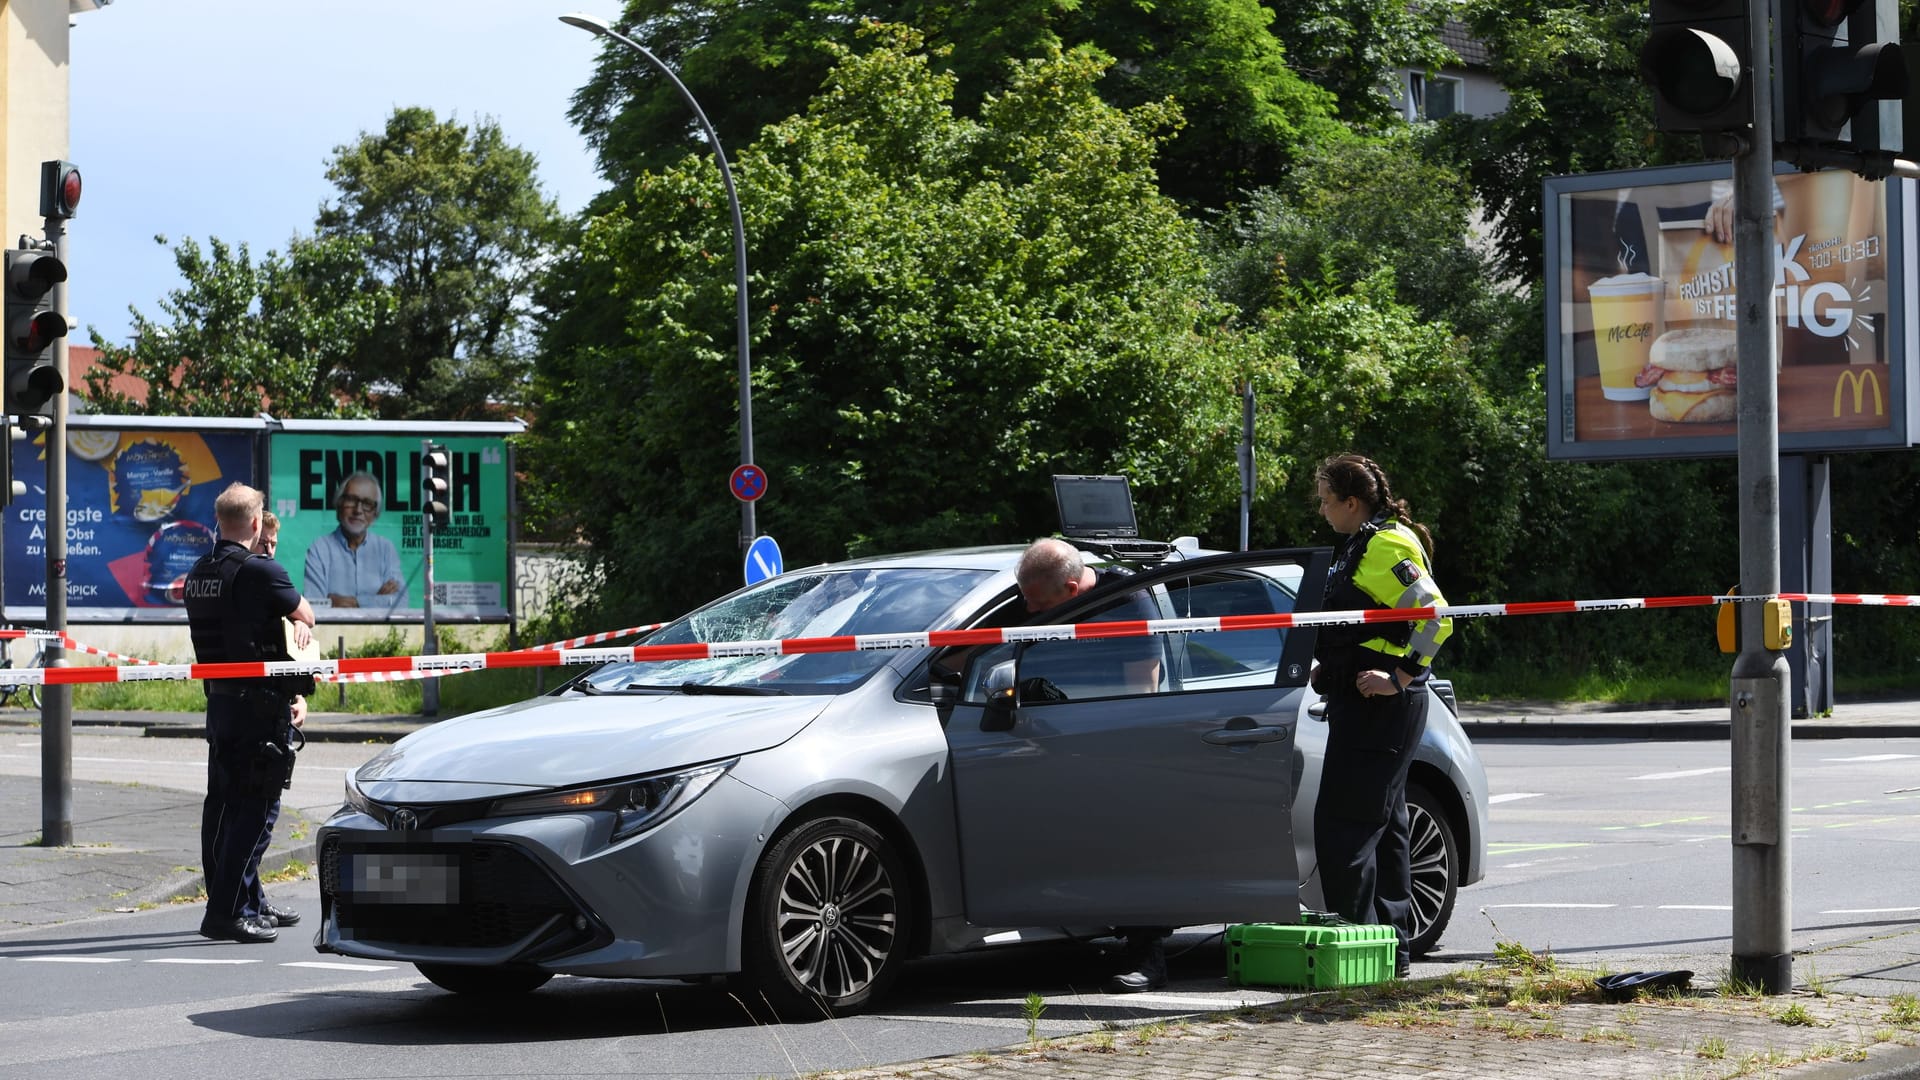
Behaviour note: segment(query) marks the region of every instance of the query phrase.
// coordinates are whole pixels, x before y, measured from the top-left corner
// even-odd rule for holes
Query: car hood
[[[535,789],[570,786],[660,771],[767,749],[790,739],[820,714],[833,697],[742,697],[669,694],[570,695],[542,698],[446,721],[411,734],[363,765],[354,775],[359,783],[492,785]]]

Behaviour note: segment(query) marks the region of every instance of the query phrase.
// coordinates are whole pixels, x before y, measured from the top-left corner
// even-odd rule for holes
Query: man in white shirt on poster
[[[378,480],[366,472],[356,472],[343,479],[335,498],[338,528],[314,540],[305,554],[303,592],[317,606],[345,609],[391,610],[405,595],[398,551],[392,541],[370,531],[381,510],[382,494]]]

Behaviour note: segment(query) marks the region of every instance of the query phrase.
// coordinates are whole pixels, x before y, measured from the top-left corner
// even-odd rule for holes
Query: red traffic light
[[[67,320],[60,314],[51,310],[37,312],[26,318],[17,320],[16,326],[9,328],[15,347],[26,352],[37,354],[48,348],[56,339],[65,337],[68,331]]]
[[[1836,26],[1855,8],[1861,5],[1862,0],[1800,0],[1800,8],[1804,15],[1824,27]]]
[[[42,163],[41,190],[41,216],[51,218],[70,218],[75,215],[83,187],[81,175],[77,166],[69,162],[55,160]]]

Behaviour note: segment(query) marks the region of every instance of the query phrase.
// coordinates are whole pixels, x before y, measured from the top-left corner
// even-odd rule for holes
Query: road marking
[[[1732,911],[1732,905],[1659,905],[1657,910],[1691,910],[1714,911]]]
[[[1099,995],[1105,997],[1118,999],[1123,998],[1127,1001],[1201,1008],[1212,1010],[1222,1009],[1222,999],[1186,997],[1174,995],[1140,994],[1126,994],[1124,995]],[[1065,995],[1069,997],[1092,996],[1090,995]],[[1250,988],[1242,987],[1235,989],[1245,990]]]
[[[381,971],[394,970],[394,965],[374,965],[312,961],[285,962],[278,966],[348,971]]]
[[[1488,842],[1489,855],[1505,856],[1540,851],[1579,848],[1591,846],[1583,842],[1549,842],[1533,843],[1511,842]]]
[[[127,962],[129,958],[119,957],[44,956],[22,956],[14,958],[22,962],[69,963],[82,964],[109,964]]]
[[[1730,773],[1732,769],[1731,765],[1718,767],[1648,774],[1628,778],[1632,780],[1662,780],[1688,778],[1723,773]]]
[[[1619,903],[1482,903],[1479,911],[1491,911],[1497,907],[1619,907]]]
[[[1881,754],[1828,758],[1823,760],[1829,762],[1859,762],[1866,763],[1908,759],[1919,755],[1899,753]]]
[[[1537,797],[1541,797],[1546,793],[1518,792],[1491,796],[1488,800],[1490,805]]]
[[[144,962],[160,964],[209,965],[244,965],[262,963],[257,959],[231,958],[190,958],[172,957],[148,959]]]
[[[1886,914],[1920,912],[1920,907],[1910,906],[1906,907],[1873,908],[1861,909],[1831,909],[1819,912],[1823,915],[1881,914]]]
[[[1643,823],[1635,825],[1598,826],[1600,831],[1619,831],[1629,829],[1643,829],[1690,823],[1715,819],[1708,814],[1683,818]]]

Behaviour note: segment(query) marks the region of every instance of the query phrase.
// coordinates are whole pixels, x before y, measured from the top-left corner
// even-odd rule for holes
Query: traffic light
[[[26,434],[23,430],[13,425],[9,417],[0,413],[0,508],[10,504],[13,499],[24,496],[26,492],[24,483],[14,480],[12,476],[13,444],[15,440],[23,440]]]
[[[1808,145],[1832,144],[1837,148],[1861,153],[1898,152],[1902,144],[1901,102],[1908,90],[1908,73],[1898,40],[1898,0],[1782,0],[1776,33],[1778,83],[1776,142]]]
[[[1752,66],[1749,44],[1748,0],[1650,0],[1650,32],[1639,59],[1640,76],[1653,90],[1657,130],[1672,133],[1727,133],[1752,128]]]
[[[428,444],[423,447],[422,462],[422,511],[435,527],[444,527],[450,524],[451,457],[447,448],[440,444]]]
[[[77,166],[67,161],[54,160],[42,162],[41,191],[41,217],[69,219],[75,216],[82,192],[82,177]]]
[[[4,355],[4,413],[20,416],[53,414],[51,402],[65,389],[52,356],[53,344],[68,333],[66,317],[52,308],[51,289],[68,278],[64,264],[49,252],[10,249],[5,252]]]

